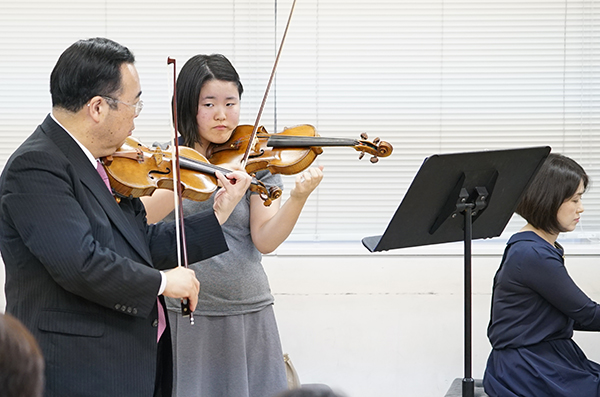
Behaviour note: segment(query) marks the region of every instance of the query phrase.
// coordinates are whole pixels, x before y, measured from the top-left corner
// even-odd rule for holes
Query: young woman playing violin
[[[274,301],[261,261],[262,255],[273,251],[289,236],[309,195],[321,182],[323,175],[321,167],[313,167],[296,176],[295,185],[284,205],[277,199],[269,206],[265,206],[259,195],[248,192],[245,199],[241,200],[223,227],[229,251],[210,259],[190,265],[195,271],[201,286],[193,327],[181,316],[180,300],[167,301],[172,332],[174,359],[174,396],[204,396],[269,397],[286,390],[287,384],[282,349],[272,306]],[[240,100],[243,88],[236,70],[224,55],[196,55],[183,66],[177,80],[177,114],[182,143],[205,155],[210,145],[226,143],[239,122]],[[143,198],[150,222],[156,222],[169,215],[173,208],[173,192],[166,190],[157,190],[152,196]],[[212,207],[213,197],[206,201],[184,201],[184,216]],[[266,185],[284,187],[280,175],[262,171],[255,176]],[[237,165],[227,164],[224,168],[233,169]]]

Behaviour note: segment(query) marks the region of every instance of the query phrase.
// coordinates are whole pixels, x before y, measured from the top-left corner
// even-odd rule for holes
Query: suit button
[[[158,319],[156,319],[152,322],[152,326],[154,327],[158,327]]]
[[[135,314],[137,314],[137,309],[135,308],[134,307],[132,313]]]
[[[128,313],[131,313],[132,312],[132,308],[130,307],[128,307],[127,310]]]
[[[126,305],[125,307],[124,305],[122,306],[121,307],[122,312],[125,312],[127,308],[126,309]]]
[[[120,309],[121,305],[117,303],[115,306],[115,309],[118,310]]]

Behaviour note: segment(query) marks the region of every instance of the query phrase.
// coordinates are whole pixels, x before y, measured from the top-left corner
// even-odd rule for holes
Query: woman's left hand
[[[305,199],[313,192],[315,188],[319,185],[323,178],[323,166],[319,166],[317,167],[312,167],[297,175],[295,180],[295,184],[294,188],[290,192],[290,197],[301,199]]]

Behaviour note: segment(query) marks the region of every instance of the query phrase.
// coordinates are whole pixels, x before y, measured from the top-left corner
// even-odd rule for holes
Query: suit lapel
[[[152,260],[143,236],[141,236],[141,231],[137,233],[138,229],[137,225],[132,225],[126,217],[98,173],[92,166],[87,158],[85,158],[86,164],[77,169],[83,171],[79,172],[81,182],[89,189],[94,197],[102,207],[110,220],[142,257],[150,264],[152,264]]]
[[[146,260],[148,264],[152,265],[152,260],[145,240],[140,231],[137,234],[138,229],[137,225],[132,225],[125,216],[104,182],[85,154],[71,136],[67,133],[49,116],[48,116],[42,125],[42,129],[57,145],[73,165],[79,176],[81,183],[88,188],[93,198],[97,200],[104,210],[107,216],[132,247]]]

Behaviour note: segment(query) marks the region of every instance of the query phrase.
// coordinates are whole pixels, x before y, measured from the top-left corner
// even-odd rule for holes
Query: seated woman
[[[529,223],[509,239],[501,264],[494,278],[490,324],[488,328],[488,336],[493,348],[488,360],[483,383],[486,392],[490,397],[531,396],[572,396],[585,397],[600,396],[600,365],[587,359],[583,352],[572,339],[573,329],[600,331],[600,306],[586,295],[569,276],[564,265],[563,249],[556,241],[560,232],[574,231],[584,209],[580,198],[588,186],[588,177],[582,167],[570,158],[557,154],[550,154],[519,204],[516,212]]]

